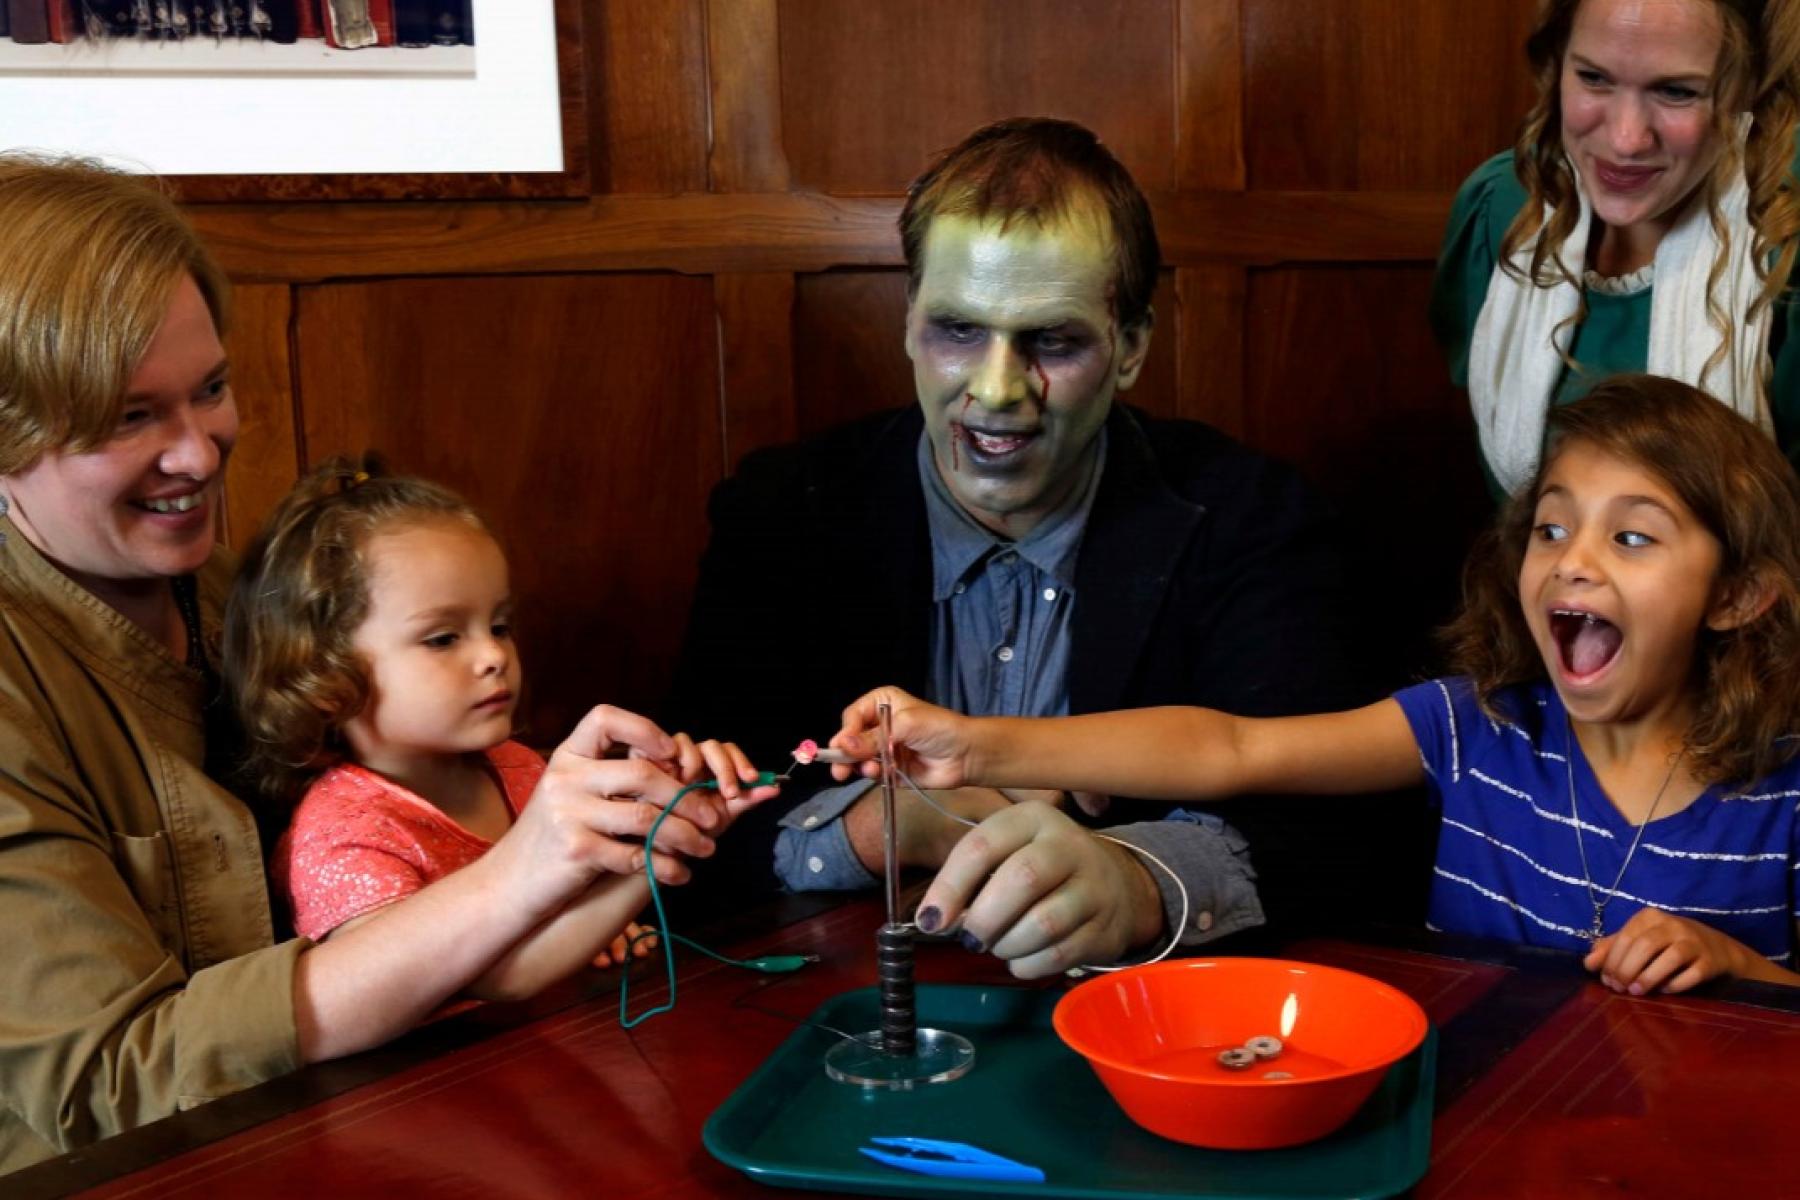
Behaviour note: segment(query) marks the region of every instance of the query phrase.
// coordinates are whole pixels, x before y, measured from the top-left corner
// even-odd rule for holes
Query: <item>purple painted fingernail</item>
[[[964,928],[958,935],[959,942],[965,949],[973,953],[980,953],[984,951],[984,946],[980,938]]]
[[[941,910],[934,906],[928,906],[920,909],[917,915],[916,922],[919,929],[927,933],[933,933],[940,927],[942,920]]]

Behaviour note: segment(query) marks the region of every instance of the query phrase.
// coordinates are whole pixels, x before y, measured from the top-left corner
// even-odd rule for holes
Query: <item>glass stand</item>
[[[880,704],[884,863],[887,921],[877,933],[879,989],[882,1027],[836,1045],[824,1057],[825,1072],[832,1080],[869,1089],[909,1090],[918,1085],[950,1082],[966,1074],[974,1064],[975,1051],[968,1039],[948,1031],[917,1028],[913,972],[914,961],[913,926],[899,921],[896,794],[891,707]]]

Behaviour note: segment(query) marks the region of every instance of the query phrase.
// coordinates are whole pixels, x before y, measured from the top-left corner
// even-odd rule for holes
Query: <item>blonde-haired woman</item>
[[[89,164],[0,155],[0,921],[0,1174],[312,1062],[374,1046],[414,1024],[595,887],[605,873],[642,870],[644,850],[615,835],[642,835],[684,779],[695,778],[718,754],[616,709],[595,709],[556,754],[521,817],[480,861],[373,915],[366,924],[316,946],[301,938],[275,945],[258,832],[249,810],[208,776],[202,763],[222,749],[208,719],[217,709],[216,645],[230,566],[215,543],[224,467],[238,431],[222,334],[226,316],[226,281],[172,205],[150,186]],[[711,842],[691,821],[671,816],[657,835],[657,877],[678,883],[688,872],[672,854],[709,854]],[[715,829],[714,807],[683,804],[684,816]],[[597,761],[617,741],[649,757]],[[761,797],[730,781],[719,790],[741,800]]]
[[[1539,457],[1547,408],[1573,400],[1610,375],[1645,370],[1694,384],[1775,435],[1792,460],[1800,453],[1800,309],[1787,290],[1800,238],[1800,200],[1794,175],[1796,122],[1800,117],[1800,0],[1547,0],[1526,48],[1539,82],[1539,97],[1514,148],[1477,168],[1457,197],[1438,271],[1431,317],[1457,383],[1469,389],[1489,478],[1508,493],[1530,478]]]

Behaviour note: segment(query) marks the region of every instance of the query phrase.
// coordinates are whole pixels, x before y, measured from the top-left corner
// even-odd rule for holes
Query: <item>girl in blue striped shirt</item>
[[[1446,633],[1458,676],[1424,683],[1362,710],[1259,721],[1201,709],[1162,708],[1048,720],[961,717],[884,688],[852,704],[834,746],[868,755],[877,703],[891,701],[901,764],[921,787],[1039,786],[1184,800],[1273,791],[1316,793],[1383,791],[1425,782],[1441,808],[1442,825],[1429,905],[1429,923],[1442,930],[1578,950],[1609,987],[1634,994],[1681,991],[1721,974],[1800,985],[1794,966],[1800,843],[1800,585],[1800,481],[1765,433],[1685,383],[1642,375],[1617,377],[1549,416],[1549,447],[1532,485],[1513,498],[1469,561],[1463,611]],[[1017,849],[992,821],[947,860],[919,911],[985,940],[988,926],[1021,938],[1091,918],[1076,888],[1048,895],[1036,922],[963,905],[992,868]]]

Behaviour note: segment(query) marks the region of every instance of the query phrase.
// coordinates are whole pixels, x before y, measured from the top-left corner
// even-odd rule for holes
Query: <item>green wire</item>
[[[685,785],[656,818],[645,837],[645,868],[658,927],[640,933],[632,939],[621,967],[619,1018],[621,1027],[628,1030],[656,1015],[673,1010],[676,1003],[676,974],[672,945],[677,941],[721,963],[764,973],[788,973],[817,960],[815,955],[774,955],[745,960],[731,959],[679,934],[670,933],[659,886],[654,873],[651,853],[655,838],[662,824],[688,793],[697,790],[718,788],[717,780]],[[669,996],[665,1003],[633,1017],[627,1017],[630,970],[630,947],[652,935],[662,938]],[[752,787],[773,785],[779,778],[770,772],[762,772]]]

